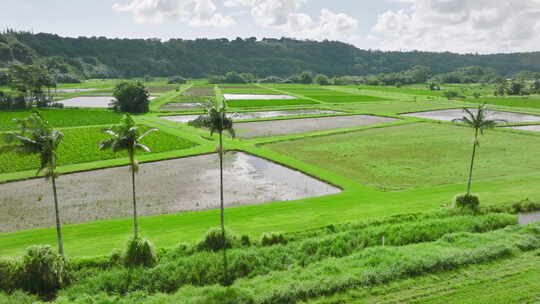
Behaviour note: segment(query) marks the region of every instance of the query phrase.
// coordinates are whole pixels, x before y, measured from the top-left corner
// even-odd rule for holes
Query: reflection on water
[[[540,211],[535,211],[537,212],[520,213],[519,216],[519,225],[526,225],[530,223],[540,222]]]
[[[451,121],[455,119],[459,119],[466,116],[466,112],[462,109],[449,109],[447,110],[442,110],[419,112],[414,113],[402,114],[402,116],[414,117],[423,118],[442,121]],[[488,115],[489,119],[498,120],[503,120],[509,123],[519,123],[540,122],[540,116],[524,114],[509,112],[488,110]],[[472,113],[476,113],[478,109],[469,109]]]
[[[340,112],[328,110],[282,110],[280,111],[270,111],[252,112],[236,113],[229,115],[235,120],[244,120],[270,118],[274,117],[293,116],[311,115],[318,114],[335,114]],[[199,116],[197,115],[179,115],[175,116],[162,116],[161,118],[176,122],[186,123],[195,119]]]

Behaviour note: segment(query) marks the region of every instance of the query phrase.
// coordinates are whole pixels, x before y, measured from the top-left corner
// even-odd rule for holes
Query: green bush
[[[187,81],[184,77],[180,76],[173,76],[168,79],[168,84],[183,84],[187,83]]]
[[[49,297],[55,294],[57,290],[66,286],[71,282],[70,268],[67,260],[56,252],[51,246],[30,246],[23,257],[20,269],[19,268],[20,284],[23,290],[42,296]]]
[[[225,228],[225,239],[223,239],[223,234],[221,228],[217,227],[216,228],[212,228],[208,231],[203,239],[197,244],[197,249],[201,251],[212,251],[216,252],[225,248],[227,249],[232,248],[236,238],[232,232],[229,229]]]
[[[124,260],[125,265],[128,267],[135,267],[139,266],[148,267],[154,267],[157,261],[156,255],[154,251],[153,245],[147,240],[143,239],[139,237],[134,237],[129,240]]]
[[[149,94],[147,90],[144,85],[140,82],[123,82],[118,84],[115,88],[113,92],[114,99],[111,105],[114,110],[118,112],[141,113],[145,113],[149,111]]]
[[[275,232],[272,232],[268,233],[264,233],[261,238],[260,242],[262,246],[271,246],[277,244],[284,244],[288,243],[283,233]]]
[[[4,291],[10,293],[18,287],[20,283],[19,273],[20,267],[16,261],[0,260],[0,291]]]
[[[240,242],[243,247],[247,247],[251,246],[251,241],[249,236],[247,235],[242,235],[240,241]]]
[[[479,207],[480,203],[479,197],[477,195],[471,194],[461,194],[463,195],[459,195],[454,198],[454,205],[456,208],[472,210],[473,211],[477,211]]]

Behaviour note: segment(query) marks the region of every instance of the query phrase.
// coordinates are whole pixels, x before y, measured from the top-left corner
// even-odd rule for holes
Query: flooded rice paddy
[[[522,130],[534,132],[540,132],[540,125],[532,125],[530,126],[523,126],[509,127],[509,128],[518,130]]]
[[[138,207],[141,215],[155,215],[195,210],[219,208],[219,181],[218,158],[216,154],[142,164],[137,179]],[[299,199],[339,193],[339,189],[302,173],[255,156],[239,152],[226,153],[224,168],[225,192],[225,202],[228,207],[233,206]],[[57,181],[58,191],[62,222],[68,224],[116,218],[125,218],[132,215],[130,172],[127,166],[63,175]],[[0,184],[0,207],[3,211],[0,215],[0,233],[40,227],[49,227],[54,225],[53,205],[50,181],[42,179],[30,180]]]
[[[328,130],[342,128],[347,128],[377,124],[397,121],[399,119],[368,115],[349,115],[347,116],[340,116],[296,119],[253,122],[239,123],[235,124],[237,136],[243,138],[266,137],[293,134],[299,134],[303,133]]]
[[[81,96],[77,97],[63,100],[57,102],[64,105],[64,107],[69,107],[90,108],[108,108],[110,103],[115,99],[111,96]],[[150,99],[154,99],[155,97],[151,95]]]
[[[466,112],[462,109],[448,109],[446,110],[441,110],[421,112],[402,114],[402,116],[415,117],[419,118],[423,118],[441,121],[451,121],[455,119],[459,119],[466,115]],[[536,122],[540,122],[540,116],[525,114],[492,110],[488,111],[488,118],[495,120],[503,120],[509,123],[521,123]],[[477,109],[473,109],[469,109],[474,113],[476,113]]]
[[[224,94],[224,98],[227,100],[289,100],[296,99],[298,98],[290,95],[276,95],[254,94]]]
[[[161,107],[160,110],[169,111],[185,111],[202,109],[205,105],[205,103],[193,103],[188,102],[184,103],[169,103]]]
[[[291,116],[296,116],[320,114],[333,114],[342,113],[337,111],[325,110],[281,110],[279,111],[271,111],[249,112],[235,113],[227,116],[231,117],[235,120],[245,120],[258,119],[278,117]],[[195,119],[200,115],[177,115],[175,116],[162,116],[161,118],[171,121],[183,123],[186,123]]]

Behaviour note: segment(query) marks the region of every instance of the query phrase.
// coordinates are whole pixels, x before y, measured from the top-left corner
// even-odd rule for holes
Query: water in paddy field
[[[224,98],[227,100],[289,100],[296,99],[298,98],[293,96],[287,95],[275,95],[253,94],[224,94]]]
[[[110,103],[115,99],[111,96],[81,96],[77,97],[63,100],[56,102],[62,104],[66,107],[92,108],[108,108]],[[150,100],[155,98],[154,96],[150,96]]]
[[[540,211],[535,211],[537,212],[520,213],[519,216],[519,225],[526,225],[532,223],[540,222]]]
[[[296,116],[320,114],[333,114],[342,113],[337,111],[325,110],[285,110],[281,111],[272,111],[250,112],[227,114],[235,120],[240,120],[259,119],[276,117],[289,116]],[[200,115],[177,115],[175,116],[162,116],[161,118],[172,121],[177,122],[186,123],[195,119]]]
[[[204,155],[142,164],[136,180],[137,186],[138,207],[141,215],[154,215],[219,208],[219,159],[217,154]],[[224,177],[225,203],[226,207],[281,201],[287,201],[340,193],[340,189],[303,173],[255,156],[240,152],[225,153],[224,164]],[[127,167],[118,167],[61,175],[57,181],[59,201],[62,212],[62,221],[70,224],[116,218],[128,218],[131,214],[131,196],[125,193],[131,193],[130,172]],[[54,212],[50,181],[39,178],[29,180],[0,184],[0,211],[0,233],[10,232],[32,228],[54,226]]]
[[[415,117],[435,120],[444,121],[451,121],[455,119],[460,119],[467,115],[465,111],[461,108],[457,109],[439,110],[432,111],[428,111],[412,113],[402,114],[402,116]],[[501,111],[496,111],[488,110],[488,118],[495,120],[503,120],[509,123],[529,123],[540,122],[540,116],[535,115]],[[471,113],[476,113],[477,109],[471,108]]]

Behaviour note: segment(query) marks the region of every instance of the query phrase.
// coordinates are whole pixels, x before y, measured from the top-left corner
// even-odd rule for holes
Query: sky
[[[352,44],[363,49],[395,50],[448,51],[462,53],[498,53],[540,51],[540,0],[90,0],[0,0],[6,9],[0,10],[0,28],[52,33],[68,37],[89,36],[103,36],[113,38],[159,38],[166,40],[173,38],[191,39],[200,38],[276,38],[285,37],[316,40],[337,40]]]

